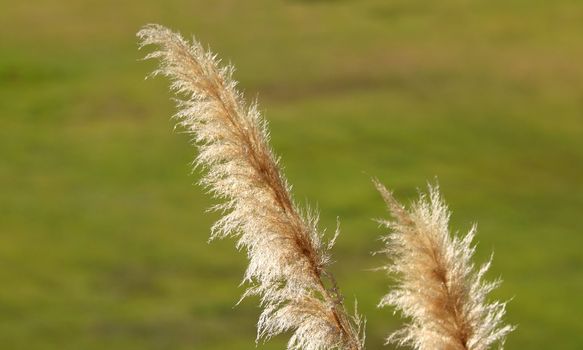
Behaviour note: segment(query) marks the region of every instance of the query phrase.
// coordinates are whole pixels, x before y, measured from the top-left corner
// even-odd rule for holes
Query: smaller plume
[[[448,225],[450,214],[447,207],[441,198],[437,186],[429,186],[429,194],[422,196],[409,210],[405,209],[378,180],[373,181],[387,205],[392,217],[391,221],[380,222],[392,232],[382,238],[385,244],[384,251],[391,261],[385,268],[396,280],[397,284],[393,290],[382,298],[379,307],[390,305],[411,321],[402,328],[387,337],[387,343],[395,343],[401,346],[409,346],[418,350],[485,350],[497,342],[502,350],[505,337],[515,327],[501,324],[505,312],[505,303],[497,302],[488,303],[486,299],[488,294],[498,286],[500,282],[485,282],[481,279],[488,269],[491,261],[476,269],[471,261],[475,248],[471,243],[475,233],[475,227],[464,237],[452,237],[449,232]]]
[[[359,316],[349,317],[345,310],[342,296],[328,268],[330,261],[329,252],[334,240],[326,244],[317,228],[317,215],[302,214],[292,199],[290,188],[279,167],[279,161],[269,146],[267,125],[256,104],[247,105],[232,76],[234,69],[231,65],[222,66],[216,56],[203,48],[196,40],[188,42],[179,35],[160,25],[146,25],[138,34],[142,46],[154,45],[159,48],[145,57],[160,60],[160,68],[153,73],[167,76],[171,81],[171,89],[179,96],[177,118],[181,126],[192,135],[198,154],[195,164],[205,172],[201,182],[213,196],[223,202],[214,208],[224,215],[212,227],[211,238],[237,237],[237,247],[246,251],[249,261],[244,280],[251,285],[244,295],[260,295],[263,310],[258,321],[258,338],[268,339],[283,332],[292,332],[287,349],[321,350],[326,349],[361,350],[364,339],[359,336],[361,323]]]

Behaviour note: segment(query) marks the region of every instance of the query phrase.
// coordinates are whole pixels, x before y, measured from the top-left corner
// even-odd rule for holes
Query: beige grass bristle
[[[450,213],[440,196],[438,186],[429,186],[429,195],[422,195],[419,201],[409,210],[402,206],[382,184],[375,180],[375,185],[385,201],[392,216],[392,221],[380,221],[383,225],[390,229],[391,233],[383,237],[385,252],[390,260],[386,267],[390,275],[397,280],[393,290],[383,297],[379,306],[391,306],[411,321],[401,329],[390,335],[386,342],[421,350],[486,350],[496,343],[502,348],[506,335],[513,330],[513,326],[503,325],[502,320],[505,313],[505,303],[496,302],[488,303],[486,297],[500,282],[483,282],[483,276],[490,266],[490,261],[476,269],[471,261],[475,248],[471,243],[475,233],[475,227],[464,237],[451,237],[448,226]]]
[[[363,339],[360,335],[361,318],[347,316],[340,292],[327,268],[330,263],[329,250],[333,242],[325,243],[317,228],[317,216],[313,214],[302,214],[291,197],[290,188],[279,167],[279,161],[269,147],[267,126],[255,103],[247,106],[232,77],[234,69],[231,65],[221,66],[215,55],[206,50],[195,40],[189,43],[179,35],[159,25],[148,25],[138,32],[141,46],[154,45],[159,48],[145,57],[159,59],[161,67],[153,73],[165,75],[172,81],[171,88],[181,98],[176,116],[181,126],[191,134],[199,152],[195,163],[205,171],[201,182],[215,197],[225,201],[213,208],[225,214],[212,226],[211,239],[232,236],[238,238],[237,247],[246,250],[249,262],[244,278],[251,286],[244,295],[259,295],[263,309],[258,322],[258,339],[266,339],[286,331],[293,333],[288,343],[288,349],[363,349]]]

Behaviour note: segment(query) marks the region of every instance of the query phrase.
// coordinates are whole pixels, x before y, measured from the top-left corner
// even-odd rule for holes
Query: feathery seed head
[[[333,279],[326,269],[330,260],[328,251],[331,246],[323,243],[317,228],[316,216],[306,216],[299,211],[291,196],[290,187],[281,172],[278,158],[274,156],[268,144],[267,124],[261,116],[256,103],[247,106],[232,77],[234,69],[231,65],[221,66],[216,56],[203,48],[195,39],[190,43],[161,25],[148,25],[137,33],[142,46],[154,45],[159,48],[145,57],[159,59],[160,65],[153,75],[162,74],[171,80],[171,89],[180,97],[176,117],[183,128],[191,134],[199,152],[194,163],[205,172],[200,182],[215,197],[224,201],[213,208],[225,214],[212,227],[211,238],[237,237],[237,247],[246,250],[250,262],[243,279],[252,285],[243,296],[259,294],[263,308],[258,324],[258,338],[266,339],[291,329],[293,333],[287,349],[362,349],[362,341],[358,335],[360,324],[351,320],[346,314],[340,293],[325,284],[334,284]]]
[[[448,225],[450,213],[439,195],[438,187],[429,186],[429,195],[422,195],[419,201],[409,210],[402,206],[382,184],[375,179],[375,184],[390,210],[393,220],[381,222],[392,232],[382,238],[386,245],[384,251],[392,261],[387,269],[396,280],[397,284],[394,289],[382,298],[379,307],[391,305],[412,321],[403,328],[393,333],[386,341],[403,345],[407,345],[419,350],[486,350],[494,343],[498,342],[502,348],[505,336],[515,327],[502,324],[502,318],[505,313],[505,303],[494,302],[489,304],[486,300],[487,294],[497,286],[500,282],[488,283],[481,279],[488,269],[490,261],[476,270],[471,260],[475,249],[471,243],[475,234],[475,227],[464,237],[452,237],[449,232]]]

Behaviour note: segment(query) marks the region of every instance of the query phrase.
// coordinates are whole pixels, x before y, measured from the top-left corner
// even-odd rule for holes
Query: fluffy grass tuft
[[[258,340],[267,339],[287,331],[293,331],[287,349],[362,349],[364,336],[360,335],[362,322],[359,316],[349,317],[345,309],[342,296],[328,268],[330,261],[329,251],[335,241],[325,242],[317,227],[317,214],[302,214],[292,199],[289,186],[268,143],[267,124],[260,114],[256,103],[246,104],[232,77],[234,69],[231,65],[222,66],[214,54],[206,50],[195,40],[189,43],[179,35],[159,25],[148,25],[138,32],[141,46],[155,45],[159,48],[145,57],[160,60],[160,68],[153,73],[163,75],[171,79],[171,89],[180,97],[176,117],[183,128],[192,135],[199,152],[195,164],[205,171],[200,183],[223,202],[213,208],[224,214],[213,226],[210,238],[237,237],[237,248],[245,250],[250,261],[243,280],[251,285],[244,295],[259,295],[263,309],[258,322]]]
[[[418,202],[409,210],[402,206],[380,182],[375,181],[375,185],[385,201],[392,215],[392,221],[380,221],[383,225],[390,229],[391,233],[383,237],[385,247],[383,251],[387,254],[391,261],[386,267],[390,275],[396,278],[397,283],[393,290],[383,297],[379,306],[392,306],[411,321],[402,328],[390,335],[386,342],[409,346],[419,350],[485,350],[495,343],[499,343],[502,349],[506,335],[515,327],[501,324],[505,312],[505,303],[496,302],[488,303],[486,297],[500,282],[484,282],[482,278],[488,269],[491,261],[476,269],[471,261],[475,248],[471,243],[476,232],[474,226],[465,237],[452,237],[449,232],[448,225],[450,213],[440,196],[438,187],[429,186],[429,195],[422,195]]]

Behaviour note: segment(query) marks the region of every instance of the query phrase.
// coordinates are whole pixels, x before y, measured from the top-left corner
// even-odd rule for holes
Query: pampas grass
[[[471,244],[476,231],[474,226],[465,237],[452,237],[449,232],[448,223],[450,214],[439,194],[438,188],[429,186],[429,195],[422,195],[419,201],[409,210],[405,209],[379,181],[374,182],[390,210],[393,221],[380,221],[392,232],[383,237],[385,245],[384,251],[392,261],[385,267],[397,281],[396,287],[381,299],[380,306],[391,305],[412,321],[399,330],[393,333],[386,341],[413,347],[419,350],[485,350],[495,343],[499,343],[502,349],[505,336],[513,330],[512,326],[502,324],[502,318],[505,313],[505,303],[496,302],[488,303],[486,299],[488,293],[498,286],[499,282],[484,282],[482,278],[490,266],[490,261],[477,269],[470,262],[475,249]]]
[[[287,348],[313,350],[334,349],[361,350],[364,345],[363,319],[357,314],[349,316],[344,307],[342,295],[329,269],[331,249],[338,234],[326,243],[317,226],[317,214],[300,210],[293,200],[290,188],[269,145],[267,124],[260,114],[256,103],[246,104],[232,77],[234,69],[231,65],[221,65],[219,60],[196,41],[188,42],[179,35],[159,25],[148,25],[138,32],[142,47],[152,45],[159,48],[145,57],[160,60],[159,69],[152,73],[167,76],[171,81],[171,88],[179,98],[176,117],[180,126],[191,134],[198,151],[195,163],[204,173],[200,183],[221,203],[212,208],[224,214],[212,227],[211,238],[236,237],[238,248],[246,251],[249,261],[243,280],[250,286],[242,296],[258,295],[263,309],[258,322],[257,342],[290,330],[291,334]],[[503,344],[505,337],[514,327],[501,324],[506,304],[497,302],[488,303],[485,298],[500,282],[484,282],[482,278],[489,266],[490,262],[476,269],[472,263],[474,228],[464,238],[452,237],[448,229],[449,213],[436,187],[429,187],[429,196],[425,195],[409,210],[402,206],[382,184],[374,182],[392,213],[393,221],[381,221],[393,232],[383,237],[389,262],[385,267],[397,280],[396,287],[382,299],[380,306],[391,305],[411,321],[389,337],[387,341],[421,350],[485,350],[495,343]]]
[[[158,49],[145,57],[160,60],[160,68],[153,73],[167,76],[171,81],[171,89],[180,97],[176,117],[183,128],[192,135],[199,152],[195,164],[205,172],[200,183],[223,202],[212,208],[224,214],[212,227],[211,238],[237,237],[237,248],[246,250],[249,262],[244,279],[250,286],[243,296],[258,295],[263,309],[258,322],[258,339],[266,339],[286,331],[292,332],[287,349],[363,349],[362,322],[359,316],[349,317],[343,304],[343,298],[328,268],[330,261],[329,251],[335,239],[325,243],[317,227],[317,216],[313,213],[302,213],[292,199],[290,188],[279,167],[279,160],[269,147],[267,125],[260,114],[256,103],[246,104],[232,77],[234,69],[231,65],[221,65],[216,56],[206,50],[195,40],[189,43],[179,35],[159,25],[147,25],[138,34],[142,46],[155,45]]]

